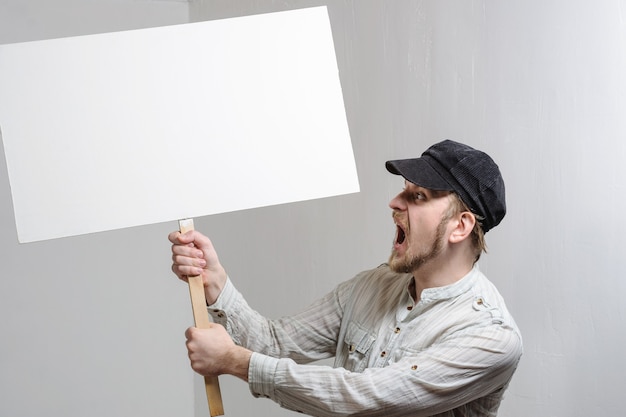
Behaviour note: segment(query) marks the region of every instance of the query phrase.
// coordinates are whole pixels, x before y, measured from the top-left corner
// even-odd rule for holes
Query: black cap
[[[412,183],[431,190],[448,191],[455,191],[472,212],[482,218],[482,228],[485,233],[499,224],[505,215],[506,211],[505,194],[505,187],[499,168],[489,155],[464,144],[449,140],[445,140],[432,146],[425,151],[420,158],[386,161],[386,168],[391,173],[402,176]]]

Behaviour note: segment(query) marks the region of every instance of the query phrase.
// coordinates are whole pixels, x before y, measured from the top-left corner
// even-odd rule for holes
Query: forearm
[[[433,415],[424,409],[420,410],[420,405],[412,402],[415,397],[414,393],[410,393],[401,386],[408,381],[403,375],[390,369],[369,369],[362,373],[351,372],[341,368],[333,368],[329,366],[301,365],[285,359],[276,359],[254,353],[250,360],[249,387],[252,394],[258,398],[267,398],[279,403],[281,407],[313,416],[322,417],[335,417],[365,414],[374,417],[410,416],[423,417]]]

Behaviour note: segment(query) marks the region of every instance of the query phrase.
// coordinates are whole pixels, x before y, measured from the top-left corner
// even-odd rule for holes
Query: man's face
[[[450,192],[433,191],[405,181],[405,187],[402,192],[390,201],[389,205],[393,212],[393,216],[396,227],[396,233],[389,261],[391,269],[400,273],[414,272],[440,255],[445,245],[447,220],[445,215],[450,205]]]

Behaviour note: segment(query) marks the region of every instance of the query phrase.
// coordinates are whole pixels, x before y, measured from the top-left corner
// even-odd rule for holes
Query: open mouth
[[[397,225],[396,224],[397,227],[395,243],[400,245],[405,241],[406,235],[404,230],[401,226]]]

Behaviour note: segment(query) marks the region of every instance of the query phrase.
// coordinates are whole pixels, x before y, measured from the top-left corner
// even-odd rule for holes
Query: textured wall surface
[[[625,1],[526,1],[522,2],[476,1],[251,1],[204,0],[191,2],[192,21],[328,4],[362,191],[355,201],[343,200],[336,214],[347,221],[317,217],[314,226],[301,226],[288,240],[307,246],[299,255],[291,249],[285,263],[305,262],[297,280],[332,281],[343,278],[346,263],[352,267],[347,274],[385,259],[390,232],[384,201],[399,187],[381,168],[384,159],[417,155],[432,142],[445,138],[465,141],[490,153],[500,165],[507,184],[509,213],[501,225],[487,235],[490,253],[481,259],[481,267],[502,291],[524,335],[525,354],[503,403],[500,416],[579,416],[621,414],[619,390],[625,383],[626,360],[618,353],[626,340],[624,331],[626,282],[621,276],[626,264],[625,224],[619,219],[626,208],[625,188],[626,126],[626,44]],[[257,290],[245,272],[236,282],[262,306],[281,299]],[[327,275],[318,264],[328,263],[342,273]],[[247,240],[253,254],[262,249],[255,236]],[[315,257],[320,246],[341,257]]]

